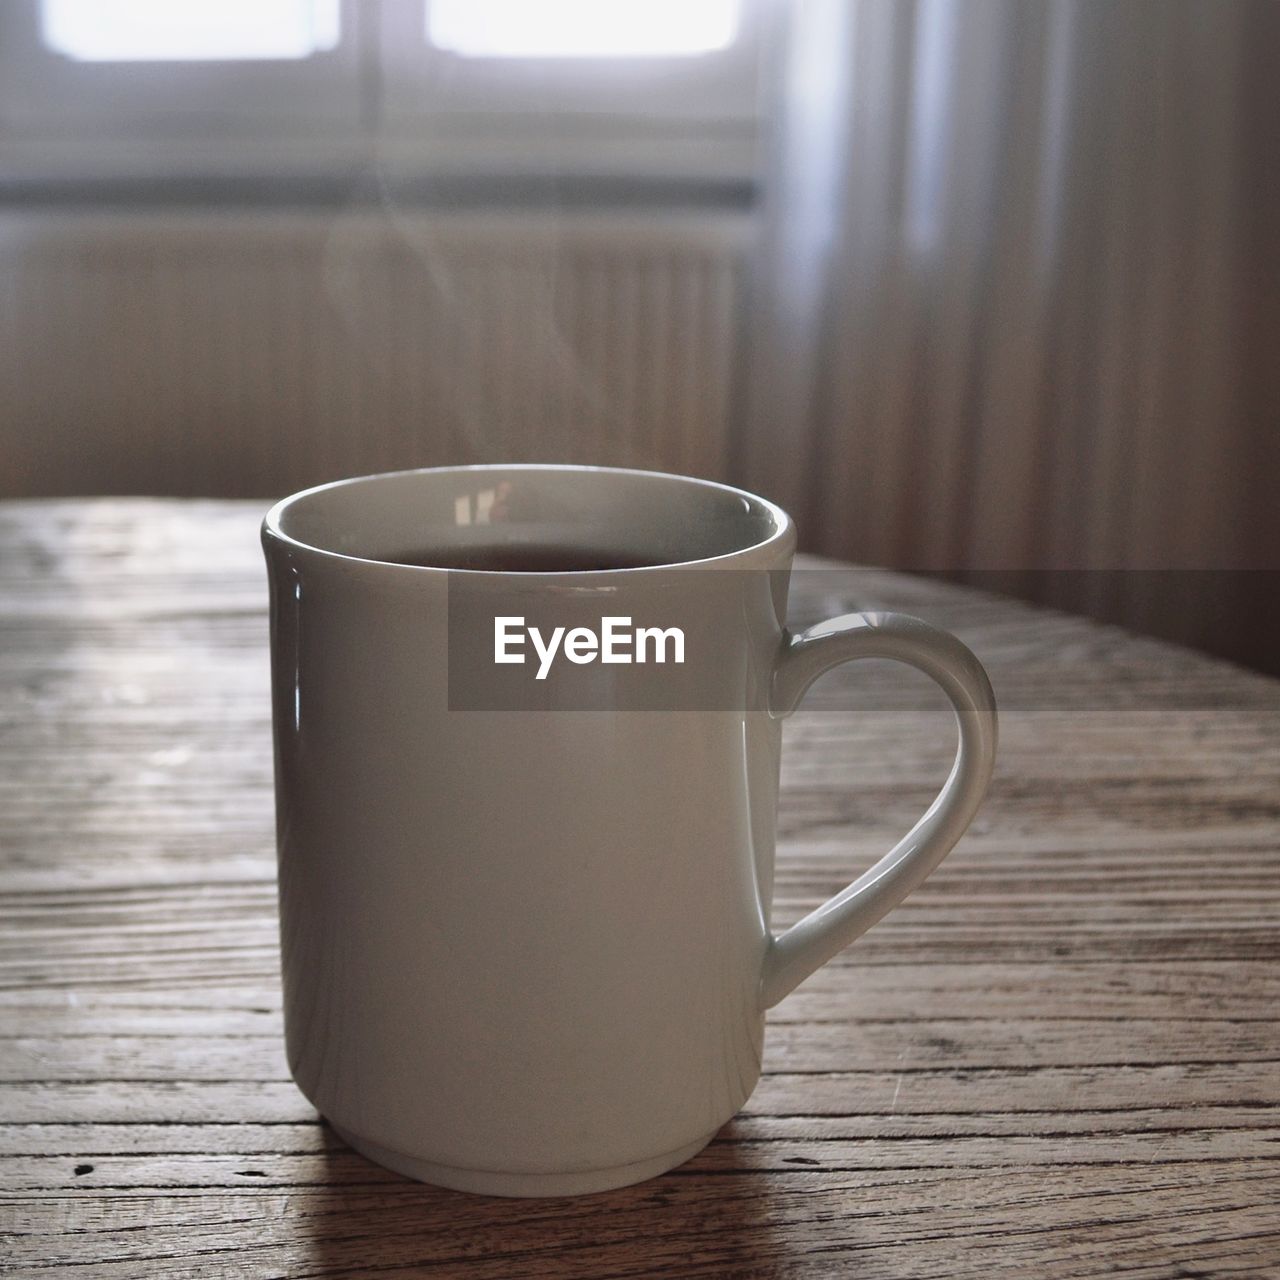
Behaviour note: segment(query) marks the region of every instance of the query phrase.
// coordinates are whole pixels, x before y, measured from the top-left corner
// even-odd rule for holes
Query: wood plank
[[[928,1114],[949,1116],[1003,1112],[1045,1112],[1066,1121],[1077,1109],[1094,1113],[1151,1109],[1175,1110],[1231,1106],[1266,1107],[1275,1099],[1276,1063],[1266,1059],[1165,1064],[1092,1064],[1072,1067],[940,1068],[908,1071],[895,1068],[789,1073],[771,1064],[743,1114],[787,1116],[794,1115]],[[12,1126],[29,1123],[301,1123],[315,1120],[314,1111],[284,1076],[247,1085],[241,1080],[163,1080],[132,1083],[115,1080],[0,1082],[0,1123]]]
[[[1271,964],[1252,965],[1243,973],[1240,964],[1217,962],[1135,962],[1050,963],[1010,966],[973,961],[962,965],[892,964],[859,966],[855,961],[842,968],[826,966],[809,979],[771,1016],[771,1023],[980,1017],[993,1019],[1007,1017],[1122,1019],[1128,1017],[1273,1021],[1280,1017],[1280,973]],[[227,986],[225,975],[204,975],[204,981],[131,989],[87,981],[80,991],[91,993],[91,999],[34,986],[0,991],[0,1024],[20,1012],[24,1034],[179,1035],[254,1033],[267,1035],[279,1032],[281,997],[273,973],[263,974],[264,985]]]
[[[971,1070],[1052,1066],[1258,1061],[1275,1063],[1280,1074],[1280,1019],[1256,1020],[1088,1019],[974,1018],[837,1022],[780,1022],[771,1026],[766,1043],[766,1067],[775,1071],[825,1073],[852,1069],[914,1071],[948,1067]],[[23,1035],[4,1039],[0,1079],[13,1081],[152,1080],[277,1080],[287,1075],[279,1034],[220,1034],[203,1037],[66,1035],[44,1038]]]
[[[81,1255],[111,1259],[91,1273],[92,1263],[48,1259],[27,1248],[25,1256],[44,1264],[38,1274],[127,1276],[147,1267],[171,1276],[368,1275],[386,1269],[412,1269],[414,1274],[496,1278],[513,1274],[546,1277],[648,1276],[670,1271],[701,1277],[771,1274],[838,1275],[854,1264],[872,1276],[1113,1275],[1117,1259],[1146,1255],[1171,1276],[1189,1251],[1211,1263],[1234,1258],[1255,1262],[1278,1238],[1270,1208],[1278,1187],[1274,1168],[1248,1160],[1227,1175],[1215,1163],[1169,1162],[1137,1179],[1127,1166],[1101,1166],[1084,1186],[1075,1166],[1030,1167],[1002,1177],[944,1169],[868,1170],[835,1174],[794,1167],[784,1172],[738,1171],[715,1177],[689,1168],[653,1187],[632,1188],[583,1202],[482,1202],[391,1181],[366,1165],[368,1177],[336,1188],[298,1184],[285,1188],[194,1189],[185,1194],[103,1193],[78,1245]],[[63,1239],[65,1201],[45,1199],[46,1242]],[[139,1212],[154,1215],[144,1234],[135,1229]],[[1199,1181],[1194,1205],[1188,1204],[1187,1185]],[[298,1235],[287,1231],[290,1220],[304,1226]]]

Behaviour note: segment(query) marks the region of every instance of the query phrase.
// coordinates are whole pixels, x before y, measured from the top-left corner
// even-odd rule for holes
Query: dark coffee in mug
[[[615,551],[586,546],[580,547],[531,543],[442,547],[408,551],[383,557],[386,562],[410,566],[509,573],[529,573],[546,574],[576,572],[596,572],[649,567],[656,563],[653,559],[623,550]]]

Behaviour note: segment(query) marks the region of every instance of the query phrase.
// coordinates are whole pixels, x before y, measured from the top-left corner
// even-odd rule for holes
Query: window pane
[[[427,0],[427,28],[429,41],[439,49],[470,57],[619,57],[696,55],[726,48],[735,41],[741,0]]]
[[[339,0],[70,0],[42,0],[42,38],[48,48],[80,61],[196,61],[262,59],[300,59],[336,46],[339,34]]]

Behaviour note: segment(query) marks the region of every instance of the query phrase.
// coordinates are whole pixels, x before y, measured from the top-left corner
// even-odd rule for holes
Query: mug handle
[[[762,1008],[771,1008],[809,975],[872,926],[922,882],[956,844],[978,809],[993,772],[997,735],[996,707],[989,679],[974,654],[957,637],[913,617],[893,612],[843,615],[787,637],[775,665],[770,694],[770,714],[779,719],[790,714],[819,675],[844,662],[867,658],[886,658],[905,663],[929,675],[945,692],[954,709],[959,731],[958,749],[950,775],[932,805],[899,843],[853,883],[780,935],[771,935],[765,955],[761,989]]]

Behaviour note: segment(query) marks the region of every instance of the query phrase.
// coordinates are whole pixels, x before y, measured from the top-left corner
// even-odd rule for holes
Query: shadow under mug
[[[476,1193],[534,1196],[600,1191],[658,1175],[695,1155],[747,1100],[759,1079],[766,1010],[904,898],[956,844],[990,782],[996,742],[995,700],[983,668],[960,640],[917,619],[890,613],[848,614],[792,635],[785,627],[786,588],[796,541],[790,517],[766,500],[710,481],[623,469],[515,465],[430,469],[345,480],[288,497],[269,511],[262,530],[270,582],[280,908],[288,1060],[297,1085],[347,1142],[377,1162],[421,1180]],[[913,829],[862,877],[782,934],[769,927],[782,722],[820,673],[868,656],[902,661],[934,678],[954,707],[960,739],[950,778]],[[613,667],[573,660],[539,682],[536,661],[497,668],[485,620],[538,617],[550,625],[558,616],[682,622],[683,660]],[[529,548],[620,557],[628,567],[528,572],[431,566],[482,550],[497,565]],[[460,616],[482,628],[464,636]]]

